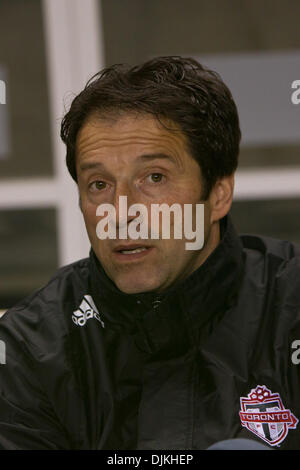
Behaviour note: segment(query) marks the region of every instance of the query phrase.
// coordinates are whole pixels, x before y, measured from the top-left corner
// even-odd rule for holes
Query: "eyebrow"
[[[137,157],[143,161],[150,161],[158,159],[171,161],[171,162],[176,164],[177,163],[175,159],[175,158],[170,155],[162,153],[156,153],[152,154],[144,154]]]
[[[173,163],[173,164],[177,164],[175,158],[169,155],[162,153],[154,153],[152,154],[143,154],[137,157],[137,160],[144,161],[152,161],[158,159],[163,160],[167,160]],[[95,161],[92,161],[88,162],[83,162],[80,166],[81,171],[84,171],[97,168],[103,168],[106,166],[101,162]]]
[[[90,161],[92,162],[87,162],[80,164],[80,169],[81,171],[85,171],[90,169],[94,169],[100,167],[104,167],[104,164],[100,162],[96,162]]]

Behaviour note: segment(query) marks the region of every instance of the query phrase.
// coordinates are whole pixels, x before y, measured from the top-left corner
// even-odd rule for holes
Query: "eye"
[[[147,177],[151,179],[151,182],[156,183],[160,183],[162,181],[163,177],[164,176],[160,173],[153,173]]]
[[[99,191],[105,189],[107,185],[104,181],[98,181],[100,180],[96,181],[95,181],[89,184],[89,189],[94,192],[97,191]]]

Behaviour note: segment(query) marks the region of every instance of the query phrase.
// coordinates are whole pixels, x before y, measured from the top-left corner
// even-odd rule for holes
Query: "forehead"
[[[96,155],[98,156],[115,153],[119,155],[125,154],[129,151],[133,156],[146,151],[152,151],[167,152],[180,159],[184,158],[183,154],[187,153],[187,142],[185,136],[177,126],[171,121],[164,121],[163,124],[153,117],[147,115],[126,114],[117,117],[111,116],[100,117],[96,115],[91,115],[83,125],[78,133],[76,141],[76,154],[77,162]]]

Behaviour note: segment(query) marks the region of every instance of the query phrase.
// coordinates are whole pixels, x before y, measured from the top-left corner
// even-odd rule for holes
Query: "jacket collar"
[[[195,330],[200,328],[217,314],[223,313],[234,301],[239,289],[244,266],[242,244],[234,229],[230,216],[226,216],[220,221],[221,239],[218,245],[202,265],[187,278],[179,284],[170,288],[161,295],[153,293],[133,294],[126,294],[119,290],[113,282],[109,279],[92,249],[90,253],[91,279],[91,287],[92,295],[105,325],[135,334],[142,342],[141,349],[153,352],[165,347],[169,343],[177,342],[176,337],[182,336],[182,331],[186,332],[192,342]]]

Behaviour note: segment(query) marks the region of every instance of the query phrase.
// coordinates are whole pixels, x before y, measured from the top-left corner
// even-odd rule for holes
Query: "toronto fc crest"
[[[242,425],[247,428],[270,445],[273,446],[280,444],[287,436],[289,429],[295,429],[298,423],[298,419],[293,414],[290,410],[285,408],[278,393],[273,393],[263,385],[263,386],[258,385],[255,389],[252,389],[247,398],[243,397],[240,398],[241,410],[239,413]]]

